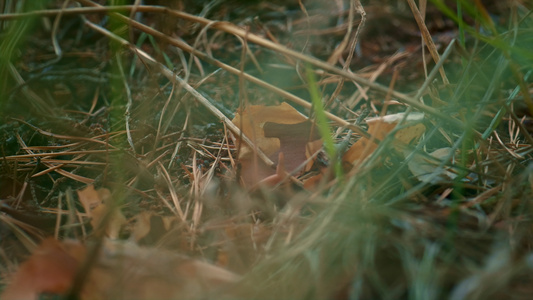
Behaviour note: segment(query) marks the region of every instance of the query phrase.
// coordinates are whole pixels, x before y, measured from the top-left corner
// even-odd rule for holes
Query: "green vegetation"
[[[533,9],[528,1],[417,1],[416,10],[403,1],[336,1],[335,5],[321,1],[174,1],[166,7],[117,3],[101,7],[88,0],[72,1],[1,1],[0,29],[0,259],[1,285],[9,284],[9,276],[43,238],[74,239],[95,246],[71,293],[78,293],[91,263],[96,264],[99,251],[119,209],[128,221],[120,226],[118,239],[153,249],[164,249],[201,260],[243,276],[237,284],[224,287],[215,299],[337,299],[528,299],[533,292],[533,136]],[[241,136],[229,119],[249,105],[276,105],[285,100],[313,121],[325,145],[310,170],[278,181],[274,186],[259,183],[248,188],[239,183],[244,166],[240,166],[234,141]],[[346,162],[337,145],[353,144],[368,132],[368,118],[402,113],[424,112],[425,133],[411,144],[396,148],[394,134],[410,126],[405,117],[362,163]],[[111,191],[102,224],[92,225],[76,192],[89,185]],[[139,236],[142,213],[149,213],[146,235]],[[427,45],[420,38],[427,29],[432,42]],[[308,178],[322,178],[313,186]],[[270,159],[257,156],[254,162]]]

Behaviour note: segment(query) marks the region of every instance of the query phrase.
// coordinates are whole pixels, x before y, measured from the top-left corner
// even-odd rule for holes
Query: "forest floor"
[[[397,1],[321,0],[39,1],[3,1],[0,8],[0,299],[530,299],[533,289],[533,77],[533,8],[527,0],[489,1]]]

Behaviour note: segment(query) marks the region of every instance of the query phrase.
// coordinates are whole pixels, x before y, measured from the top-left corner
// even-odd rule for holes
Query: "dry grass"
[[[243,275],[243,281],[227,292],[228,298],[253,299],[527,299],[532,291],[532,196],[531,78],[533,59],[531,53],[533,22],[530,10],[523,1],[494,1],[488,4],[459,0],[448,6],[438,1],[384,1],[362,5],[358,0],[334,1],[329,5],[316,1],[271,2],[207,1],[176,1],[168,7],[153,5],[101,5],[88,0],[32,4],[5,0],[1,3],[0,78],[2,154],[0,165],[0,255],[4,277],[45,236],[102,242],[103,228],[112,223],[113,214],[108,212],[99,228],[92,228],[75,192],[89,184],[110,189],[114,209],[120,209],[129,221],[120,233],[123,240],[134,239],[143,246],[162,248],[201,259]],[[367,136],[365,118],[399,112],[424,112],[427,131],[418,143],[408,146],[406,157],[394,151],[390,139],[383,140],[370,158],[312,191],[302,189],[302,177],[296,176],[284,185],[250,191],[239,185],[239,167],[232,134],[254,148],[253,142],[231,122],[234,112],[248,105],[288,101],[309,117],[320,113],[312,104],[305,66],[315,74],[334,139],[340,152],[362,136]],[[423,180],[414,174],[411,166],[422,159],[433,161],[436,170]],[[136,239],[136,229],[142,217],[147,220],[149,234]],[[427,153],[448,147],[446,154],[435,158]],[[266,166],[276,165],[257,149]]]

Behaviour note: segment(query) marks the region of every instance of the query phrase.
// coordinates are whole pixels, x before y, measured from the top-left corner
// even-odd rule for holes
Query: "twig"
[[[409,5],[410,6],[416,21],[421,32],[425,43],[435,63],[438,63],[440,60],[439,55],[436,49],[436,47],[427,28],[425,24],[422,16],[416,5],[413,0],[407,0]],[[444,69],[441,66],[439,69],[444,84],[447,85],[450,83],[446,76]]]

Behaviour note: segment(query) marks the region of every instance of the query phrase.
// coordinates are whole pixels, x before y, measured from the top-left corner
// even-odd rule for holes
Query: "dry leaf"
[[[110,193],[108,189],[103,188],[96,190],[93,185],[89,185],[85,188],[77,191],[80,201],[86,212],[86,213],[91,214],[92,210],[102,204],[104,200],[106,200],[110,197]]]
[[[237,112],[232,122],[247,136],[269,157],[277,153],[280,148],[280,140],[276,138],[266,138],[263,129],[266,122],[282,124],[295,124],[307,121],[307,118],[287,103],[284,102],[277,106],[252,105],[246,108],[241,112]],[[240,148],[239,159],[251,159],[254,151],[245,144],[239,145],[238,139],[236,142]]]
[[[326,172],[321,172],[303,181],[303,187],[308,190],[312,190],[319,186],[319,184],[323,181],[325,177],[324,174]]]
[[[105,188],[95,189],[93,185],[89,185],[85,188],[77,191],[79,199],[88,215],[91,219],[91,226],[97,229],[104,216],[107,212],[109,208],[109,205],[105,205],[111,201],[111,192]],[[119,209],[115,209],[112,216],[109,224],[107,224],[106,231],[107,236],[115,239],[119,237],[121,227],[126,223],[126,219],[120,211]]]
[[[244,111],[238,112],[232,122],[242,130],[243,134],[250,138],[254,144],[266,154],[274,163],[278,163],[279,152],[283,152],[284,162],[284,171],[292,172],[321,148],[322,143],[318,134],[313,128],[313,124],[303,115],[294,108],[286,103],[282,103],[277,106],[270,106],[256,105],[247,107]],[[235,137],[235,144],[240,147],[239,158],[241,165],[241,177],[246,186],[251,186],[276,173],[274,169],[270,168],[254,155],[254,150],[243,143],[239,142],[238,137]]]
[[[176,299],[203,299],[216,296],[217,291],[234,283],[240,279],[238,275],[216,266],[167,251],[139,247],[131,243],[124,243],[106,240],[100,255],[94,262],[79,296],[80,300],[99,299]],[[62,295],[69,291],[74,278],[86,256],[86,247],[78,242],[62,242],[52,239],[46,239],[37,249],[27,261],[22,264],[10,283],[0,295],[1,300],[35,300],[43,293]]]
[[[139,214],[135,217],[136,221],[131,234],[133,240],[139,244],[146,245],[150,245],[154,244],[170,230],[173,222],[177,220],[175,216],[159,216],[152,212],[148,212],[144,211]]]
[[[60,242],[54,239],[50,238],[43,241],[39,247],[34,252],[31,257],[22,264],[7,287],[0,296],[0,299],[9,300],[33,300],[38,298],[40,293],[62,294],[66,293],[71,286],[72,280],[76,273],[80,263],[85,255],[85,247],[78,243],[74,242]]]
[[[444,148],[438,149],[428,154],[436,159],[435,160],[427,158],[420,154],[414,154],[414,156],[408,163],[408,167],[412,174],[417,177],[418,180],[424,182],[434,184],[445,182],[449,182],[454,179],[458,175],[441,167],[439,169],[440,162],[451,154],[452,149],[448,147]],[[407,155],[410,153],[406,153],[406,157]]]
[[[286,171],[284,167],[285,163],[283,152],[279,152],[278,159],[278,165],[277,165],[275,174],[269,176],[260,181],[262,182],[261,183],[266,185],[269,186],[274,186],[279,183],[283,181],[286,177]]]
[[[229,268],[234,271],[243,272],[248,272],[260,256],[265,255],[261,250],[265,247],[272,234],[271,228],[263,223],[256,223],[256,224],[236,222],[229,220],[218,223],[216,220],[209,227],[215,225],[217,228],[210,229],[210,233],[216,238],[212,243],[218,245],[217,250],[217,255],[216,264],[223,267]]]
[[[104,247],[103,255],[91,272],[81,296],[81,300],[90,299],[126,299],[130,300],[153,299],[204,299],[216,296],[218,291],[234,283],[240,279],[238,275],[221,268],[205,262],[194,260],[176,253],[155,248],[148,248],[140,247],[132,243],[126,243],[107,241]]]
[[[425,126],[419,122],[424,118],[424,113],[409,113],[404,124],[409,124],[413,123],[413,125],[402,129],[396,132],[392,146],[402,154],[402,145],[408,144],[417,139],[425,132]],[[370,136],[382,142],[386,137],[404,117],[405,113],[399,113],[397,114],[389,115],[382,117],[370,118],[366,121],[369,127],[368,132]],[[343,156],[343,161],[354,165],[361,162],[375,151],[378,146],[379,145],[364,136],[353,145]]]

